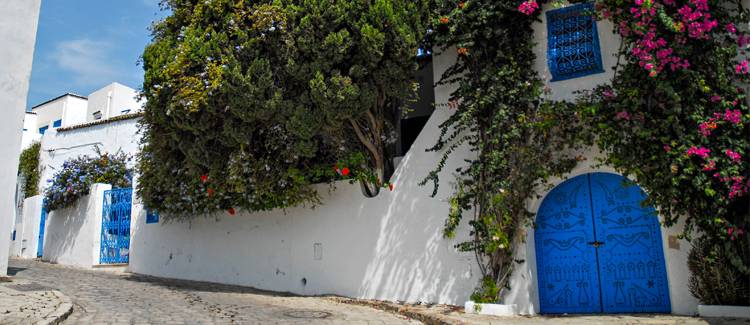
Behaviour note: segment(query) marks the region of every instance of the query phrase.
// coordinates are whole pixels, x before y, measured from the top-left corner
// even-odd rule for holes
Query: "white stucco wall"
[[[37,123],[36,130],[47,125],[49,130],[53,129],[53,123],[57,120],[61,120],[61,127],[64,127],[79,124],[86,122],[86,118],[87,100],[82,98],[71,95],[64,95],[51,101],[35,107],[31,109],[37,116]]]
[[[137,94],[135,90],[126,86],[115,82],[104,87],[94,92],[88,96],[89,100],[85,121],[90,122],[95,121],[93,113],[99,110],[102,114],[102,120],[124,114],[123,110],[131,110],[127,113],[134,113],[140,110],[142,105],[135,98]]]
[[[452,157],[441,175],[443,183],[436,198],[430,197],[432,187],[416,185],[440,158],[439,154],[425,152],[424,148],[433,144],[439,123],[445,120],[449,114],[446,109],[438,109],[393,176],[395,191],[386,190],[375,198],[368,199],[362,196],[359,185],[339,182],[336,190],[329,194],[327,186],[320,186],[319,191],[323,196],[323,205],[312,209],[302,207],[263,213],[239,213],[234,218],[223,212],[209,217],[199,217],[190,223],[146,224],[144,208],[138,203],[134,208],[134,214],[130,271],[151,275],[253,286],[258,288],[304,294],[334,294],[365,298],[462,304],[473,291],[480,275],[471,253],[458,253],[454,246],[469,233],[462,227],[456,240],[443,239],[441,231],[448,211],[448,203],[444,200],[451,192],[451,172],[469,153],[461,151]],[[315,244],[322,246],[322,258],[315,260]]]
[[[99,263],[99,248],[101,229],[104,192],[112,187],[107,184],[93,184],[90,190],[90,194],[81,198],[71,207],[48,212],[46,223],[42,260],[50,262],[81,267],[91,267]]]
[[[17,226],[17,235],[18,249],[15,253],[15,256],[26,258],[36,258],[37,256],[38,242],[43,200],[42,194],[24,199],[23,210],[22,209],[23,219],[18,228]]]
[[[30,77],[40,4],[40,0],[19,1],[15,0],[0,0],[0,39],[6,44],[0,48],[0,95],[0,158],[0,193],[0,276],[7,275],[7,263],[9,251],[11,230],[14,222],[14,197],[18,160],[18,154],[20,150],[24,115]]]
[[[42,140],[40,159],[40,166],[43,166],[42,174],[40,178],[40,190],[48,186],[47,180],[51,179],[56,172],[66,160],[82,155],[94,155],[96,145],[104,152],[115,153],[119,150],[132,155],[137,152],[139,140],[137,133],[137,118],[64,131],[49,130]]]
[[[41,136],[38,132],[37,122],[37,118],[36,114],[30,112],[26,112],[24,118],[21,147],[21,151],[22,150],[29,147],[32,143],[36,141],[40,141]]]

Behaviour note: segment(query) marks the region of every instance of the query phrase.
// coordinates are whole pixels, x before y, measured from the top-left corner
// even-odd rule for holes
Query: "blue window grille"
[[[124,188],[122,189],[113,189],[104,192],[104,196],[100,248],[100,264],[112,264],[129,263],[130,228],[132,205],[132,188]]]
[[[53,128],[56,128],[61,127],[62,121],[60,120],[55,120],[53,123]]]
[[[15,241],[16,239],[16,230],[13,230],[12,234],[11,238],[12,236],[12,241]]]
[[[548,37],[547,61],[554,81],[565,80],[603,72],[599,41],[595,19],[593,18],[594,8],[593,3],[584,3],[546,12]]]
[[[158,223],[159,221],[159,215],[157,211],[156,210],[146,209],[146,223],[149,224]]]
[[[46,131],[49,127],[50,126],[46,126],[39,128],[39,133],[43,135],[44,135]]]

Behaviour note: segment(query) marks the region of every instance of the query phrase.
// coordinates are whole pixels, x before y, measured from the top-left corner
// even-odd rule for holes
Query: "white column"
[[[0,158],[0,193],[0,277],[7,274],[8,257],[11,231],[13,225],[14,195],[22,133],[25,108],[31,71],[40,4],[40,0],[0,0],[0,39],[4,44],[0,49]]]

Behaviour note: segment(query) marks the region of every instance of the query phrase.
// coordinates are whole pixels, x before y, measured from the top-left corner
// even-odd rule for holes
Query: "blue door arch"
[[[536,221],[535,240],[539,294],[541,313],[670,313],[670,304],[659,222],[655,209],[649,206],[643,207],[640,203],[647,197],[643,191],[620,175],[608,173],[590,173],[567,180],[550,191],[539,208]]]

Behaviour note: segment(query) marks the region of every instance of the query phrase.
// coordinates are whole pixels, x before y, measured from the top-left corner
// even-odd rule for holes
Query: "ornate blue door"
[[[670,305],[659,223],[653,207],[641,207],[640,203],[645,199],[645,193],[636,185],[624,186],[625,178],[619,175],[606,173],[591,173],[567,180],[552,190],[544,200],[538,212],[535,236],[540,304],[541,313],[613,313],[670,312]]]
[[[132,198],[132,188],[105,190],[104,197],[101,234],[100,249],[100,264],[116,264],[129,262],[130,226],[131,222]]]

